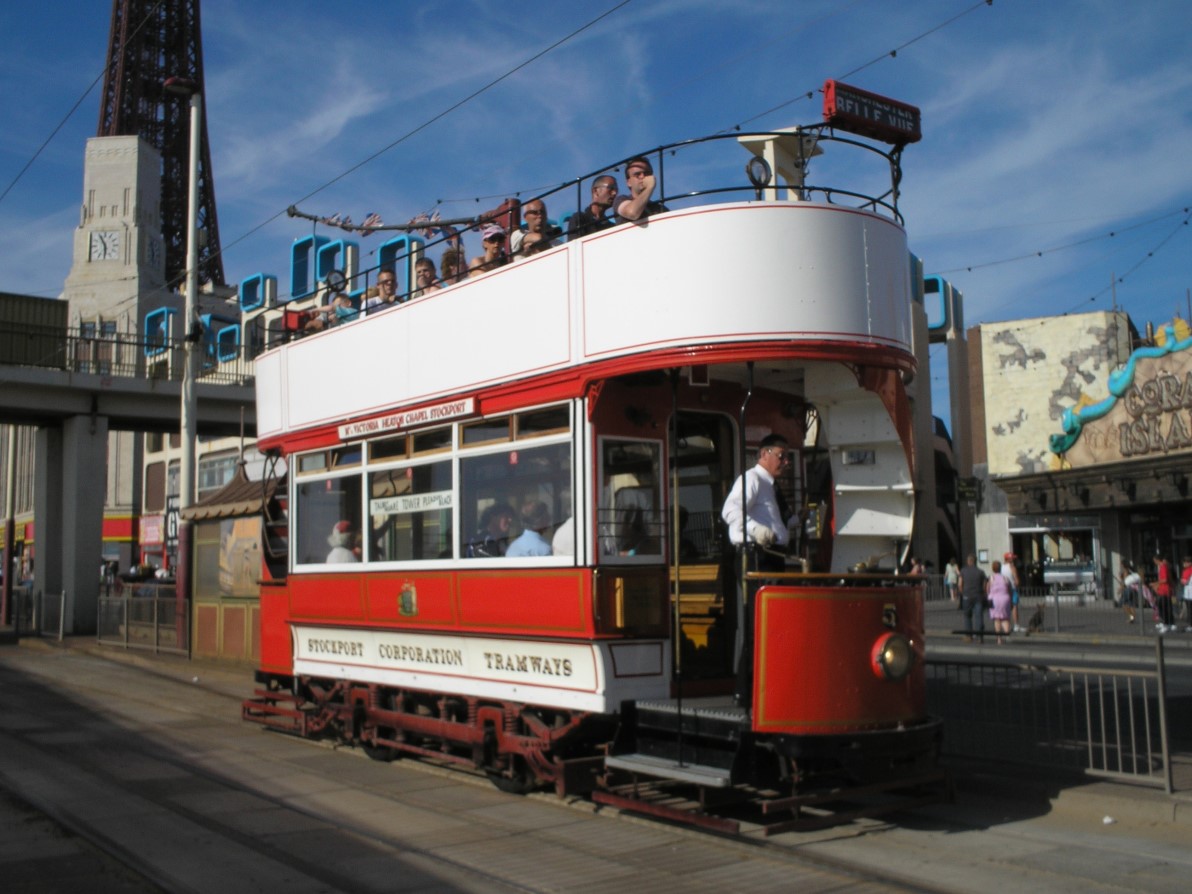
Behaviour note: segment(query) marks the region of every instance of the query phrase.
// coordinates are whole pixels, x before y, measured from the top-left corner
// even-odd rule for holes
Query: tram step
[[[717,704],[713,706],[684,705],[681,710],[674,701],[655,702],[636,702],[635,707],[636,725],[640,735],[647,731],[652,731],[659,735],[668,736],[682,735],[682,737],[717,742],[734,747],[750,729],[749,713],[746,709]]]
[[[732,786],[730,769],[698,764],[684,763],[657,756],[638,753],[606,757],[606,767],[641,775],[690,783],[713,788],[727,788]]]

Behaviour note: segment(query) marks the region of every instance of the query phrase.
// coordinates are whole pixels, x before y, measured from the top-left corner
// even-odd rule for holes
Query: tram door
[[[680,595],[678,671],[685,682],[699,685],[700,681],[731,680],[734,670],[733,654],[736,630],[736,616],[732,553],[721,516],[722,505],[735,479],[733,459],[735,452],[733,423],[722,414],[680,411],[677,422],[676,460],[679,504],[679,586]]]

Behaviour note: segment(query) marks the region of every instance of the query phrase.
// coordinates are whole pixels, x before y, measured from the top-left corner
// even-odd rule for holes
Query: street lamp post
[[[197,397],[196,388],[201,330],[198,316],[199,260],[198,231],[198,183],[201,125],[201,94],[195,81],[172,76],[163,84],[165,91],[189,97],[190,126],[189,146],[187,250],[184,316],[184,365],[181,392],[181,443],[179,513],[191,508],[195,501],[195,480],[197,424]],[[178,567],[176,571],[179,629],[185,614],[192,576],[192,522],[180,517],[178,528]]]

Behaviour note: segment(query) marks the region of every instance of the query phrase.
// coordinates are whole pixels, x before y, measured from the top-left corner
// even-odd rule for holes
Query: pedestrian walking
[[[964,642],[972,642],[975,636],[983,643],[985,608],[989,582],[985,572],[977,566],[975,555],[969,554],[966,559],[966,564],[960,571],[960,592],[965,620],[965,629]]]

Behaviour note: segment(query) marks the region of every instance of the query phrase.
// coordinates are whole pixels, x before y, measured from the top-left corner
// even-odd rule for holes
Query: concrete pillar
[[[57,427],[41,427],[36,430],[34,458],[34,569],[33,592],[57,595],[63,591],[62,515],[63,495],[62,466],[62,430]]]
[[[97,620],[108,429],[106,417],[78,416],[65,420],[61,429],[43,428],[38,430],[37,467],[35,471],[35,502],[36,586],[48,600],[65,591],[67,595],[63,618],[63,631],[68,634],[95,633]]]

